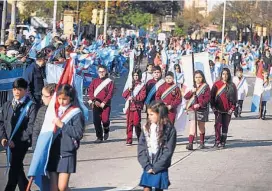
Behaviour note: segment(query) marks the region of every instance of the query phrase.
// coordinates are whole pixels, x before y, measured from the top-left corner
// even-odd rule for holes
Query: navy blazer
[[[153,159],[152,163],[149,156],[148,149],[146,139],[144,133],[145,132],[142,132],[139,140],[138,147],[138,160],[144,170],[147,171],[151,169],[156,173],[166,170],[171,166],[171,161],[176,145],[176,141],[177,137],[176,135],[176,131],[173,125],[169,124],[166,124],[164,128],[163,136],[164,142],[162,146],[161,146]]]
[[[25,101],[14,111],[12,107],[12,101],[8,101],[4,103],[2,112],[0,116],[0,141],[2,141],[2,139],[7,139],[8,141],[15,127],[20,115],[21,111],[30,100],[28,96]],[[35,119],[36,115],[36,105],[33,103],[30,107],[19,128],[12,140],[16,146],[14,147],[19,146],[24,143],[26,143],[29,147],[31,144],[31,138]]]
[[[39,67],[34,61],[32,64],[27,67],[24,75],[24,79],[28,82],[28,89],[30,98],[36,103],[40,104],[42,92],[42,90],[44,86],[44,80],[46,77],[45,71],[45,67]]]
[[[79,113],[74,116],[73,116],[71,120],[66,123],[60,130],[58,135],[54,141],[51,147],[51,151],[50,152],[54,155],[59,155],[63,157],[68,156],[74,155],[79,146],[79,141],[83,138],[84,128],[85,125],[82,113]]]

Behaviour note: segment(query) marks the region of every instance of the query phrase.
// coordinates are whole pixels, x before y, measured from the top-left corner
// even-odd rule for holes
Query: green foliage
[[[185,35],[186,34],[183,30],[183,29],[177,26],[176,26],[174,30],[174,36],[176,36],[180,37]]]

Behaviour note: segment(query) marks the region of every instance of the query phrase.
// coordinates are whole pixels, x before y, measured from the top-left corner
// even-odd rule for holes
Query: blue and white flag
[[[23,68],[15,68],[17,69],[9,70],[0,70],[0,91],[7,91],[12,89],[12,85],[14,81],[18,78],[22,77],[23,75]]]

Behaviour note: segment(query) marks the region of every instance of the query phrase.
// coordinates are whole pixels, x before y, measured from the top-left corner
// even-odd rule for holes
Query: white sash
[[[77,114],[81,112],[82,111],[78,108],[74,108],[71,110],[66,114],[65,115],[61,120],[63,123],[66,123],[72,119],[72,117],[73,117]]]
[[[139,93],[141,89],[142,89],[145,84],[143,83],[139,84],[134,88],[134,89],[132,93],[132,97],[136,97]],[[129,100],[127,100],[125,104],[125,108],[123,108],[123,112],[125,115],[129,106]]]
[[[100,94],[101,90],[105,88],[112,80],[109,78],[106,79],[100,84],[98,86],[95,90],[94,92],[94,96],[95,98],[98,94],[99,92]]]

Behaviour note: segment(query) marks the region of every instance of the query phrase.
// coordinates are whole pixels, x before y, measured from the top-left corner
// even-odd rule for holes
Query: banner
[[[25,69],[21,68],[15,68],[17,69],[9,70],[0,70],[0,91],[7,91],[12,89],[12,85],[14,81],[18,78],[19,78],[23,76],[23,70]]]
[[[189,90],[193,88],[193,79],[194,81],[193,74],[192,59],[192,55],[181,56],[182,64],[182,70],[184,73],[184,83],[182,89],[183,94],[187,93]],[[211,88],[213,86],[211,75],[209,64],[209,56],[207,52],[203,52],[205,53],[200,53],[194,54],[194,58],[195,70],[201,70],[204,74],[206,79],[207,85],[208,83]],[[175,121],[175,126],[178,132],[182,132],[185,128],[188,121],[187,117],[187,113],[185,112],[186,108],[187,101],[184,99],[182,99],[182,103],[178,106],[177,111],[177,113]]]

